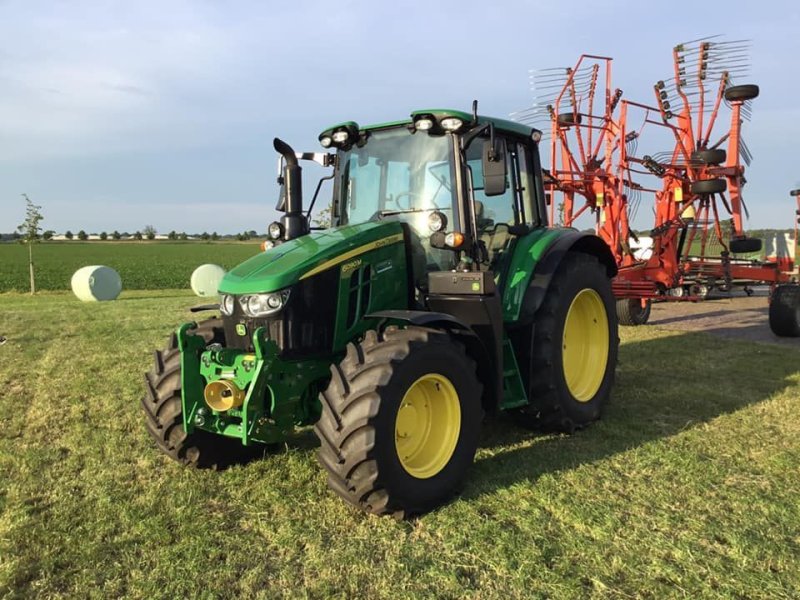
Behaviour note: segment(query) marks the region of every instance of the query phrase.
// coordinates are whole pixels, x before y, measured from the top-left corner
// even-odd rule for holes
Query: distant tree
[[[147,225],[143,228],[143,232],[145,236],[148,240],[154,240],[157,232],[155,228],[151,225]]]
[[[78,239],[82,241],[84,241],[88,239],[88,235],[87,234],[84,230],[80,230],[77,235]]]
[[[218,240],[220,236],[218,235],[216,231],[211,234],[211,239],[215,241]]]
[[[134,239],[137,240],[142,240],[143,238],[142,233],[138,231],[136,231],[133,235]]]
[[[121,235],[119,231],[115,230],[111,235],[114,240],[120,240],[122,236]]]
[[[241,241],[245,241],[250,239],[251,237],[250,232],[245,232],[237,234],[237,240]]]
[[[17,229],[21,234],[21,240],[28,245],[29,253],[30,293],[35,294],[35,285],[34,264],[32,256],[32,245],[38,239],[41,228],[39,224],[44,218],[41,212],[41,206],[35,205],[33,203],[26,194],[21,194],[26,203],[26,216],[25,220]]]
[[[168,239],[170,240],[174,240],[178,239],[178,235],[176,231],[174,230],[172,230],[168,235]]]
[[[209,240],[210,238],[210,234],[209,236],[208,232],[203,232],[200,237],[201,237],[202,240]]]
[[[107,232],[103,231],[99,234],[100,240],[106,240],[108,239],[108,235]]]
[[[187,236],[186,232],[181,232],[178,237],[179,237],[180,240],[184,240],[184,241],[188,239],[188,234]]]
[[[69,240],[72,240],[74,236],[72,232],[69,230],[67,230],[64,235],[65,235],[65,238]]]
[[[55,234],[55,231],[51,230],[45,230],[43,234],[43,239],[46,240],[51,240]]]
[[[320,210],[312,219],[313,224],[317,227],[324,228],[330,227],[331,223],[331,210],[329,206],[325,208]]]
[[[248,239],[257,237],[258,235],[257,231],[253,230],[251,230],[246,232],[248,236]]]

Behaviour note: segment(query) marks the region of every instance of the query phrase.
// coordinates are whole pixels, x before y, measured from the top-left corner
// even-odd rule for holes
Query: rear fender
[[[504,321],[511,326],[531,324],[535,313],[541,305],[553,276],[567,252],[579,252],[596,257],[605,267],[610,279],[617,274],[617,266],[610,249],[602,239],[594,234],[582,232],[572,229],[548,229],[542,233],[535,231],[520,240],[515,248],[507,283],[503,293],[503,305]]]

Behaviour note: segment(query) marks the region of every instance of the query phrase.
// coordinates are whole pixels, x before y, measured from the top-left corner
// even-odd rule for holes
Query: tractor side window
[[[467,162],[471,172],[475,203],[476,226],[479,242],[483,248],[484,264],[492,268],[507,248],[512,238],[509,232],[509,226],[525,222],[524,198],[527,193],[529,198],[533,184],[525,177],[521,177],[518,165],[518,145],[508,139],[506,152],[507,170],[506,190],[504,194],[496,196],[486,196],[483,192],[484,187],[482,173],[482,144],[473,142],[467,153]]]
[[[515,199],[514,190],[511,184],[511,179],[513,172],[511,165],[511,153],[507,151],[507,173],[506,190],[504,194],[490,197],[485,195],[481,161],[482,157],[482,144],[477,141],[469,147],[467,154],[467,163],[471,171],[475,202],[476,223],[479,234],[492,230],[499,224],[515,224]]]
[[[536,194],[534,170],[535,168],[531,155],[530,150],[522,144],[517,144],[517,153],[519,168],[519,183],[518,187],[519,201],[519,205],[521,209],[521,221],[530,225],[534,225],[538,224],[538,220],[536,206]]]

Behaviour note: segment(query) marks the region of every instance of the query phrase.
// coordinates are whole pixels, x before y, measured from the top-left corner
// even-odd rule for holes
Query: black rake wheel
[[[627,326],[639,326],[647,323],[651,313],[651,300],[646,300],[643,307],[641,299],[620,299],[616,301],[616,308],[619,324]]]
[[[349,344],[345,358],[331,367],[332,380],[320,397],[323,414],[314,429],[321,443],[317,458],[328,473],[328,486],[349,503],[369,513],[405,518],[426,512],[441,504],[457,491],[474,459],[483,415],[481,403],[482,387],[475,373],[475,364],[466,354],[463,346],[441,331],[415,327],[403,329],[390,327],[381,333],[371,330],[366,332],[363,341]]]
[[[691,192],[699,195],[719,193],[726,191],[727,187],[727,180],[720,178],[715,179],[701,180],[691,182],[690,187]]]
[[[777,286],[773,292],[769,308],[769,321],[770,327],[774,334],[780,337],[800,337],[800,284],[785,284]]]
[[[523,422],[545,430],[571,433],[588,425],[599,418],[610,396],[614,381],[619,341],[617,313],[610,280],[604,267],[596,257],[580,253],[568,253],[562,261],[552,279],[542,304],[535,315],[534,336],[531,349],[529,397],[532,403],[522,411]]]
[[[724,93],[724,96],[727,101],[744,101],[751,100],[758,97],[760,91],[758,85],[750,84],[744,84],[727,88]]]
[[[690,161],[695,164],[718,165],[723,163],[727,160],[727,155],[725,149],[704,149],[696,151],[691,154]]]
[[[257,448],[244,446],[237,440],[196,429],[190,436],[185,433],[182,418],[180,353],[177,344],[177,337],[174,333],[170,336],[166,349],[154,351],[154,368],[145,375],[145,394],[140,402],[144,411],[146,428],[160,450],[172,459],[184,465],[202,468],[220,469],[250,460],[259,454]],[[221,318],[212,318],[199,323],[195,333],[201,335],[207,343],[225,342]]]

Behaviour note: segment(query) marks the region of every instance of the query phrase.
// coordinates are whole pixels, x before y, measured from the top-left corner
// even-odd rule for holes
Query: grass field
[[[188,288],[191,275],[196,266],[206,263],[214,263],[229,269],[259,252],[259,241],[250,241],[245,243],[227,242],[46,242],[33,245],[37,290],[69,290],[72,274],[80,267],[99,264],[114,268],[120,274],[124,289],[147,289]],[[23,244],[5,243],[0,245],[0,291],[29,291],[28,248]]]
[[[142,372],[150,366],[151,351],[197,300],[183,291],[129,292],[114,303],[82,304],[66,293],[0,294],[0,333],[10,339],[0,350],[0,596],[12,598],[94,597],[187,598],[233,597],[446,598],[800,598],[800,353],[789,349],[644,328],[623,329],[617,388],[604,420],[575,436],[542,435],[516,427],[507,419],[487,422],[477,460],[460,498],[410,523],[370,517],[347,506],[330,493],[315,459],[314,436],[308,433],[267,458],[220,473],[187,470],[160,456],[144,431],[139,405]]]

